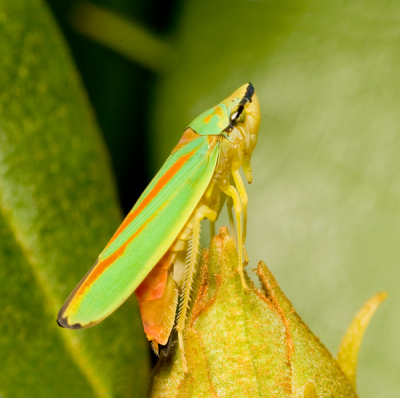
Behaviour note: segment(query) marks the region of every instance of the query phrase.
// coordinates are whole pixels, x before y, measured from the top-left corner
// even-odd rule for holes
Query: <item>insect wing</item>
[[[95,264],[71,294],[59,312],[58,322],[62,326],[69,328],[82,328],[94,325],[109,315],[127,299],[161,258],[173,243],[188,220],[205,191],[213,175],[218,159],[219,145],[209,148],[208,137],[200,136],[171,155],[139,199],[104,250]]]

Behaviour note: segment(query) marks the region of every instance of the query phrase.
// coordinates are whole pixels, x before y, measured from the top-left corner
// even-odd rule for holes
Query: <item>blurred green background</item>
[[[105,7],[142,28],[157,43],[146,48],[156,56],[148,62],[138,57],[132,61],[76,31],[79,18],[76,2],[49,0],[47,5],[61,29],[90,101],[110,154],[123,213],[127,212],[168,155],[190,121],[204,110],[215,104],[246,82],[253,82],[260,100],[262,119],[258,145],[253,156],[253,185],[249,187],[249,222],[247,248],[252,269],[261,258],[265,261],[300,315],[327,347],[335,354],[341,338],[355,313],[369,297],[381,290],[388,291],[389,297],[372,321],[361,349],[358,377],[359,395],[364,398],[398,398],[400,390],[399,341],[400,316],[397,309],[399,303],[400,221],[400,120],[400,0],[316,1],[179,0],[174,2],[127,0],[101,0],[91,3]],[[91,263],[74,264],[74,273],[55,301],[60,301],[87,270]],[[85,258],[94,258],[117,222],[116,209],[113,218],[96,239],[97,244]],[[119,376],[112,373],[107,393],[97,392],[94,396],[133,396],[135,389],[116,392]],[[142,380],[131,368],[123,377],[138,386]],[[0,376],[0,393],[6,397],[27,395],[5,393]],[[35,19],[37,9],[26,11],[26,20]],[[100,195],[101,178],[90,193]],[[34,0],[36,9],[46,8],[42,1]],[[116,357],[123,348],[117,345],[113,352]],[[129,41],[121,30],[120,42]],[[100,220],[92,230],[103,228]],[[111,328],[111,334],[117,336],[119,331]],[[219,225],[227,223],[224,214]],[[78,197],[70,199],[76,206]],[[106,32],[100,24],[97,30]]]

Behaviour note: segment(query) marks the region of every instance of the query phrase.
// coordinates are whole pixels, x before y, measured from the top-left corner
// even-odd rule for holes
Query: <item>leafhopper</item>
[[[244,184],[239,171],[241,166],[248,183],[252,182],[250,159],[256,145],[260,119],[259,104],[253,85],[249,83],[241,87],[225,100],[200,115],[189,124],[180,140],[160,170],[148,186],[100,255],[96,262],[69,296],[58,315],[58,324],[63,327],[73,329],[87,328],[100,322],[114,311],[134,292],[138,301],[145,333],[157,355],[167,344],[174,326],[178,333],[179,346],[182,358],[183,369],[187,371],[183,334],[200,244],[200,222],[204,219],[211,220],[211,231],[226,198],[231,226],[234,226],[232,206],[236,217],[235,233],[238,249],[238,269],[244,290],[247,289],[243,268],[247,261],[245,247],[248,200]]]

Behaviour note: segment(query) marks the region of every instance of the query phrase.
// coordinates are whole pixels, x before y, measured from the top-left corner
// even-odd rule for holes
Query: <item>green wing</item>
[[[190,217],[210,182],[218,160],[219,150],[218,141],[213,148],[209,148],[209,141],[206,136],[201,136],[187,144],[169,157],[161,169],[146,189],[104,250],[95,264],[71,294],[59,312],[58,322],[62,326],[69,328],[80,328],[92,326],[108,316],[128,298],[157,263],[173,243]]]

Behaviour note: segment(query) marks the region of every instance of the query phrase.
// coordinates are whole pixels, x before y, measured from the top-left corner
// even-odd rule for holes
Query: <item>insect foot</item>
[[[302,321],[264,263],[260,261],[255,272],[261,283],[261,289],[257,288],[248,276],[244,274],[249,290],[248,294],[244,294],[237,266],[238,255],[235,245],[226,228],[221,228],[218,235],[212,240],[210,249],[203,251],[198,273],[195,278],[191,304],[187,316],[184,334],[188,372],[184,373],[179,350],[175,344],[170,355],[160,360],[156,367],[151,397],[178,397],[182,398],[201,397],[276,397],[321,398],[325,397],[346,398],[357,397],[354,387],[337,361]],[[350,346],[360,339],[356,338],[350,338]]]

